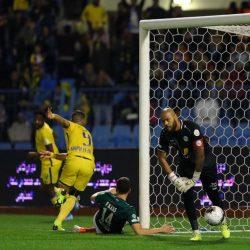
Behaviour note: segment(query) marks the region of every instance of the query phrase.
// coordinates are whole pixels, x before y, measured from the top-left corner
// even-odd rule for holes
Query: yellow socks
[[[61,225],[64,220],[71,211],[73,208],[77,199],[75,196],[69,195],[66,200],[61,206],[60,211],[54,223],[54,225]]]

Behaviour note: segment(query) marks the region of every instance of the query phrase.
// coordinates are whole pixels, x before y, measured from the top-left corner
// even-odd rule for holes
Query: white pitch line
[[[231,233],[249,233],[250,231],[250,230],[231,230]],[[201,232],[200,230],[201,234],[214,233],[220,233],[220,231],[216,230],[210,231],[212,230],[203,231],[202,229]],[[180,232],[175,232],[175,234],[189,234],[193,232],[190,231],[184,231]]]
[[[187,237],[187,235],[181,234],[155,234],[152,236],[168,237]],[[234,239],[250,239],[250,237],[238,236],[231,236],[229,240],[233,238]],[[216,238],[220,239],[220,235],[206,235],[203,237],[208,238],[206,237],[212,238]]]

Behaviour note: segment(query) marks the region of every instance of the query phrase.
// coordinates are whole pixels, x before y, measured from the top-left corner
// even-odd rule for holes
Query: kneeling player
[[[125,177],[122,177],[117,180],[117,187],[108,190],[103,192],[97,192],[91,196],[91,200],[96,202],[99,207],[99,211],[94,215],[93,221],[94,227],[92,228],[80,227],[75,225],[73,231],[81,233],[93,232],[107,234],[121,234],[124,227],[127,221],[131,226],[136,234],[141,235],[147,235],[159,233],[170,233],[175,231],[173,227],[169,225],[164,225],[160,228],[146,229],[142,228],[140,224],[139,219],[136,214],[134,206],[129,205],[126,201],[128,196],[131,190],[131,184],[129,179]]]

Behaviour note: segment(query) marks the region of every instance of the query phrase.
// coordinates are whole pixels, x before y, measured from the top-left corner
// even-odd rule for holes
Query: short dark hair
[[[85,117],[85,113],[83,111],[79,110],[75,110],[72,114],[72,120],[74,116],[78,116],[82,118],[84,121]]]
[[[35,116],[39,115],[43,117],[45,120],[46,118],[45,111],[41,109],[39,109],[35,111],[34,114]]]
[[[123,194],[125,194],[129,192],[131,188],[131,183],[129,178],[125,177],[122,177],[117,180],[117,184],[116,188],[118,193]]]

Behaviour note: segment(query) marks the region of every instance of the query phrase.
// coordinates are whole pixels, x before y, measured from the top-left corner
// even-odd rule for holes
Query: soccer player
[[[184,203],[187,215],[193,231],[193,237],[189,240],[196,241],[202,240],[198,225],[195,204],[195,200],[196,196],[194,192],[194,186],[197,180],[200,179],[204,190],[214,205],[223,208],[222,202],[219,197],[216,162],[216,158],[213,154],[210,146],[202,134],[199,127],[196,123],[189,121],[181,121],[172,108],[166,108],[161,112],[161,117],[164,127],[161,133],[157,153],[160,164],[165,170],[168,176],[168,178],[182,194],[182,198]],[[177,176],[172,170],[166,158],[166,153],[168,152],[169,146],[173,146],[178,151],[179,159],[178,173],[180,177]],[[225,218],[220,227],[223,238],[230,238],[230,231],[226,223],[226,219]]]
[[[72,115],[72,122],[56,114],[52,113],[51,109],[48,109],[47,114],[47,118],[55,121],[62,125],[64,129],[66,135],[67,143],[67,154],[52,154],[44,157],[47,158],[66,159],[58,182],[58,187],[62,188],[67,195],[65,197],[66,201],[61,205],[60,211],[55,221],[54,220],[53,230],[58,231],[56,230],[64,231],[62,223],[73,208],[77,200],[78,195],[85,189],[94,171],[95,162],[94,161],[93,148],[92,137],[89,131],[84,127],[85,123],[85,116],[83,112],[79,110],[74,111]]]
[[[93,219],[94,228],[78,227],[80,226],[75,225],[73,231],[81,233],[94,232],[102,234],[121,234],[124,226],[128,222],[136,234],[141,235],[147,235],[159,233],[169,233],[174,232],[174,228],[169,225],[164,225],[160,228],[146,229],[142,228],[140,224],[139,219],[136,214],[134,206],[129,205],[126,201],[128,196],[131,191],[131,185],[130,180],[126,177],[122,177],[117,180],[117,188],[112,188],[106,191],[98,192],[91,196],[91,201],[96,202],[99,208]]]
[[[35,126],[35,144],[37,152],[29,152],[28,154],[29,158],[40,158],[40,152],[46,150],[50,152],[58,153],[58,149],[55,142],[53,131],[50,127],[45,121],[46,117],[44,112],[40,111],[36,111],[35,114],[34,124]],[[57,196],[56,195],[57,189],[55,185],[57,184],[59,173],[61,167],[62,161],[55,159],[41,159],[41,172],[40,176],[42,185],[42,189],[49,194],[52,204],[55,205],[57,200]]]

